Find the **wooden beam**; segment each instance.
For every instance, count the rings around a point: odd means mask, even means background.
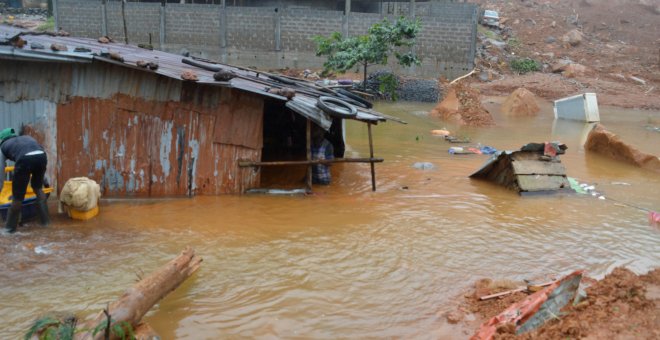
[[[247,167],[270,166],[280,166],[303,165],[328,164],[339,163],[380,163],[384,161],[382,158],[335,158],[337,159],[325,160],[294,161],[277,161],[265,162],[243,161],[239,161],[239,167]]]
[[[372,134],[371,123],[367,123],[368,129],[369,144],[370,152],[370,158],[373,159],[374,157],[373,141]],[[375,169],[375,167],[374,162],[370,162],[371,172],[372,187],[372,191],[376,191]]]
[[[112,324],[127,322],[134,327],[138,325],[143,317],[153,306],[187,279],[200,267],[202,259],[196,255],[192,248],[185,248],[180,255],[156,271],[141,280],[123,294],[119,299],[109,305],[108,312],[111,317]],[[90,339],[101,339],[104,333],[93,335],[91,330],[107,320],[105,313],[100,313],[95,317],[83,323],[79,328],[89,330],[75,334],[75,340]]]
[[[308,120],[307,118],[306,140],[307,160],[307,162],[311,162],[312,161],[311,148],[311,134],[312,122],[309,118]],[[308,163],[307,176],[306,180],[307,188],[310,192],[312,188],[312,164]]]

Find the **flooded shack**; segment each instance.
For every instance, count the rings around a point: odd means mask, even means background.
[[[505,151],[499,152],[491,157],[484,166],[470,176],[470,178],[489,180],[521,194],[544,193],[550,193],[565,189],[570,191],[570,184],[568,180],[565,167],[556,155],[564,153],[565,145],[553,143],[529,143],[517,151]]]
[[[97,40],[25,32],[12,27],[0,26],[0,109],[2,126],[20,129],[34,136],[45,146],[49,160],[47,175],[55,187],[73,177],[86,176],[100,183],[104,196],[157,196],[235,194],[262,187],[262,182],[279,183],[262,170],[267,167],[303,166],[308,175],[300,182],[311,189],[310,169],[317,162],[310,158],[310,131],[314,124],[326,131],[326,136],[334,145],[336,162],[366,162],[372,165],[380,160],[373,157],[373,148],[369,158],[344,160],[343,118],[354,119],[372,125],[391,118],[364,107],[356,107],[350,117],[336,117],[317,107],[318,99],[323,96],[340,99],[334,90],[305,81],[158,51],[114,42],[104,37]]]

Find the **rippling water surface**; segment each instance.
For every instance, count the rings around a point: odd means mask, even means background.
[[[52,229],[25,228],[14,237],[0,237],[0,314],[3,318],[0,338],[20,338],[36,315],[49,311],[73,311],[83,315],[98,311],[136,280],[136,276],[153,271],[189,244],[205,259],[199,272],[154,308],[145,319],[167,339],[266,338],[379,338],[386,337],[431,338],[443,336],[441,310],[479,277],[518,279],[557,276],[582,267],[596,278],[623,264],[640,274],[660,265],[660,230],[649,226],[644,209],[660,210],[660,175],[588,154],[581,147],[589,127],[578,123],[554,122],[550,105],[536,118],[508,119],[496,115],[497,127],[482,129],[456,129],[424,114],[432,105],[401,103],[379,105],[379,110],[405,119],[410,124],[385,123],[374,128],[376,155],[387,160],[377,166],[378,192],[371,193],[368,165],[348,164],[335,166],[333,186],[316,188],[316,195],[309,197],[235,196],[145,201],[104,201],[100,217],[86,223],[57,219]],[[485,162],[487,155],[451,156],[447,151],[451,145],[430,135],[429,130],[444,127],[498,149],[518,149],[523,143],[561,140],[570,147],[562,159],[570,176],[594,185],[608,200],[574,195],[562,196],[522,197],[489,183],[471,180],[466,177]],[[660,134],[644,127],[660,118],[660,113],[600,108],[604,125],[645,151],[660,154]],[[347,126],[348,142],[354,155],[368,156],[367,129],[363,124],[352,123]],[[436,167],[430,171],[413,169],[414,162],[432,162]],[[498,105],[491,101],[488,106],[495,111]]]

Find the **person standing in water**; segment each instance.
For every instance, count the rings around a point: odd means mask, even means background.
[[[4,172],[7,158],[15,163],[13,180],[12,185],[12,202],[8,211],[4,230],[8,233],[14,233],[18,225],[23,202],[27,189],[28,183],[30,183],[37,197],[37,214],[42,225],[47,226],[50,222],[46,196],[42,189],[47,165],[47,156],[42,146],[33,138],[27,135],[17,136],[13,128],[6,128],[0,132],[0,168]],[[2,188],[4,181],[0,181],[0,191]]]
[[[312,139],[311,144],[311,160],[334,160],[334,151],[333,146],[325,137],[325,131],[317,125],[313,123],[311,135]],[[316,164],[312,166],[312,179],[313,184],[328,185],[331,183],[331,179],[330,164]]]

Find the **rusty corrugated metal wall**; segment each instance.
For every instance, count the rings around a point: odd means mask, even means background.
[[[262,142],[263,100],[260,96],[230,89],[188,83],[144,72],[106,64],[52,64],[3,61],[0,68],[0,102],[12,106],[31,100],[56,104],[56,110],[47,117],[50,124],[34,129],[51,135],[50,139],[44,141],[48,149],[56,153],[51,160],[58,183],[62,184],[71,177],[86,176],[100,182],[106,196],[140,195],[149,196],[238,193],[259,184],[259,172],[238,167],[237,159],[260,160]],[[39,110],[36,106],[21,111]]]

